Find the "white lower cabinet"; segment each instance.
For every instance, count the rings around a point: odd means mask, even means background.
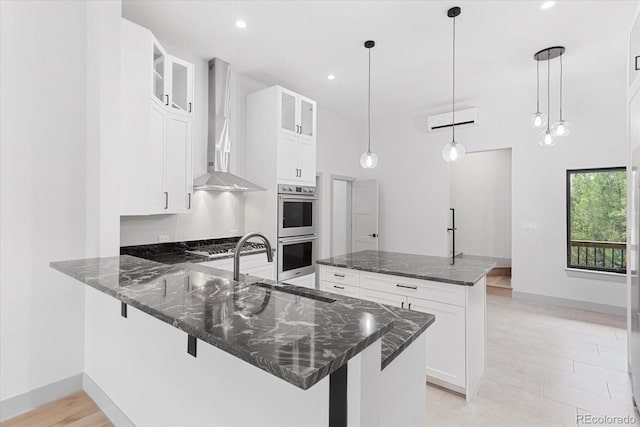
[[[387,293],[369,289],[365,288],[360,288],[360,298],[371,301],[379,303],[398,307],[403,308],[407,308],[407,297],[400,295],[391,293]]]
[[[458,306],[426,300],[408,297],[409,309],[432,314],[436,316],[436,322],[426,330],[427,351],[427,374],[432,377],[463,388],[465,387],[465,307]]]
[[[328,292],[334,293],[345,296],[358,298],[360,289],[357,287],[340,283],[335,283],[324,281],[320,283],[320,290]]]
[[[426,330],[427,377],[428,381],[466,395],[468,402],[475,393],[486,364],[486,307],[485,290],[486,282],[484,277],[473,286],[467,286],[387,275],[333,267],[320,266],[320,289],[330,292],[359,298],[383,304],[435,315],[436,321]]]

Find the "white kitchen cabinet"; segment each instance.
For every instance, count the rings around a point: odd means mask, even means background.
[[[166,209],[172,213],[187,212],[191,209],[191,201],[193,189],[192,156],[192,120],[188,117],[176,114],[168,114],[166,127],[165,184]]]
[[[317,105],[315,101],[279,86],[274,86],[247,96],[246,107],[247,146],[246,151],[249,164],[258,163],[262,165],[258,178],[252,179],[266,188],[272,187],[273,183],[280,184],[315,186],[316,168],[316,129]],[[272,176],[266,176],[270,171],[264,164],[273,159],[277,165]],[[265,158],[264,153],[268,153],[272,159]]]
[[[475,393],[486,365],[486,301],[485,297],[486,281],[484,277],[473,286],[467,286],[389,275],[321,265],[320,270],[320,289],[367,300],[396,307],[433,314],[436,318],[435,323],[426,330],[427,376],[428,381],[466,395],[468,402]]]
[[[167,93],[169,101],[169,107],[172,112],[182,116],[191,117],[193,113],[194,65],[188,62],[176,57],[168,55],[168,82],[170,83],[167,88]]]
[[[279,181],[294,181],[298,180],[299,171],[298,166],[298,149],[299,145],[297,136],[294,136],[287,133],[283,133],[278,137],[277,148],[277,176]]]
[[[324,281],[320,283],[320,290],[341,295],[350,297],[359,298],[359,291],[360,291],[358,287],[339,283],[334,283]]]
[[[190,211],[193,182],[192,160],[193,126],[190,110],[193,93],[193,65],[167,54],[149,30],[123,19],[121,38],[121,160],[120,215],[139,215],[181,213]],[[180,105],[186,108],[183,112],[172,105]]]
[[[151,41],[152,56],[151,69],[149,70],[151,77],[151,99],[160,105],[168,105],[169,101],[167,91],[168,85],[167,70],[168,72],[167,61],[167,53],[150,31],[147,38]],[[140,52],[140,58],[146,57],[146,52]],[[129,26],[130,30],[134,28],[129,25],[129,21],[126,21],[124,25]],[[140,71],[147,75],[147,70],[141,69]]]
[[[417,298],[407,297],[407,307],[411,310],[434,314],[437,321],[426,330],[427,352],[427,375],[465,389],[465,339],[466,335],[465,326],[465,307],[436,302]]]

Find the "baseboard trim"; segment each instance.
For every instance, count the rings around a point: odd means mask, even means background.
[[[135,427],[135,425],[126,415],[90,377],[86,373],[82,373],[82,386],[84,390],[102,411],[116,427]]]
[[[626,308],[604,304],[595,303],[575,300],[551,296],[521,292],[513,290],[512,294],[512,298],[521,300],[554,305],[567,307],[596,312],[621,316],[626,318]]]
[[[5,421],[43,405],[62,398],[69,395],[82,390],[83,378],[83,374],[79,374],[57,381],[16,396],[0,401],[0,421]]]

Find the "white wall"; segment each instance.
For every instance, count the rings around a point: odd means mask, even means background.
[[[131,217],[121,217],[121,246],[131,245],[157,243],[159,235],[168,235],[170,241],[179,241],[236,236],[244,233],[244,198],[242,193],[195,191],[192,200],[193,209],[191,213],[172,215],[158,215]],[[186,50],[175,47],[166,41],[159,39],[168,53],[193,63],[195,67],[194,132],[194,177],[201,175],[206,169],[207,162],[208,60],[203,59]],[[245,129],[244,119],[246,95],[266,87],[261,83],[232,71],[232,111],[231,134],[232,141],[231,164],[231,171],[242,176],[243,168]]]
[[[468,154],[462,163],[452,163],[450,170],[450,189],[451,207],[455,209],[456,229],[456,252],[463,252],[464,254],[511,258],[511,195],[512,191],[511,180],[511,149],[503,149]]]
[[[359,162],[361,144],[362,139],[361,126],[345,119],[319,105],[318,109],[317,140],[317,171],[322,174],[320,205],[321,214],[320,249],[319,258],[325,258],[330,256],[330,245],[331,229],[330,225],[331,211],[331,204],[330,185],[331,175],[337,175],[358,178],[362,172]]]
[[[0,3],[0,122],[0,236],[0,401],[80,373],[83,369],[84,288],[73,280],[50,269],[49,261],[85,257],[86,188],[85,183],[87,97],[86,6],[84,2],[4,2]]]
[[[625,290],[622,278],[586,273],[572,273],[565,271],[566,258],[565,227],[565,175],[567,169],[626,165],[627,147],[625,112],[626,42],[622,35],[607,38],[601,45],[576,51],[568,50],[565,60],[565,118],[573,122],[573,132],[566,140],[549,149],[544,149],[537,144],[538,132],[530,127],[528,118],[535,107],[535,65],[532,61],[528,69],[501,70],[500,78],[479,82],[472,87],[462,89],[474,94],[472,98],[459,100],[459,108],[477,106],[480,110],[480,126],[458,130],[455,139],[465,144],[468,152],[512,147],[512,258],[514,291],[622,307],[625,303]],[[448,167],[441,158],[440,151],[450,138],[450,132],[426,133],[426,114],[445,111],[441,110],[417,112],[413,116],[374,117],[372,128],[372,149],[380,155],[379,167],[366,175],[380,179],[381,196],[380,233],[380,249],[446,256],[448,211],[450,205]],[[610,65],[603,71],[593,72],[592,61],[602,61]],[[537,225],[537,230],[522,229],[523,223]]]
[[[331,255],[335,256],[347,253],[347,241],[352,237],[346,233],[348,232],[347,224],[351,222],[351,218],[347,218],[349,211],[347,204],[351,200],[347,193],[350,189],[350,185],[347,181],[341,180],[333,180],[333,192],[332,199],[333,207],[332,248]]]

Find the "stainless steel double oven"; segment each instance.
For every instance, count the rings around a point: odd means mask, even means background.
[[[278,190],[278,281],[281,281],[310,274],[315,272],[316,249],[317,245],[316,224],[316,205],[318,200],[314,187],[287,185],[280,184]]]

